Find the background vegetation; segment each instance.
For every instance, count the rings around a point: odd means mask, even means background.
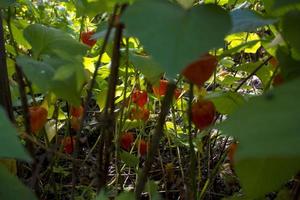
[[[202,1],[186,0],[70,0],[47,1],[43,0],[0,0],[0,159],[0,199],[77,199],[275,199],[299,199],[300,139],[299,135],[300,61],[300,0],[206,0]]]

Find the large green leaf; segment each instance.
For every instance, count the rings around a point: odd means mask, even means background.
[[[63,99],[68,101],[72,104],[76,105],[80,105],[81,101],[81,90],[77,89],[76,87],[77,83],[76,79],[74,75],[72,75],[72,76],[64,80],[58,80],[52,83],[52,90],[55,94],[57,96]]]
[[[137,157],[134,155],[130,154],[130,153],[125,151],[121,151],[120,156],[121,160],[130,167],[134,168],[134,170],[137,165],[138,165],[139,161],[138,157]]]
[[[109,200],[109,198],[105,191],[102,189],[98,194],[95,200]]]
[[[282,186],[297,173],[300,169],[300,157],[287,157],[281,156],[283,157],[271,158],[273,157],[265,158],[251,158],[238,160],[235,167],[237,173],[240,179],[243,188],[246,195],[251,199],[256,199],[256,197],[263,197],[265,194],[278,189]],[[251,147],[255,148],[256,146]]]
[[[50,89],[53,76],[55,71],[54,70],[51,66],[44,62],[34,60],[29,57],[23,56],[19,56],[16,60],[18,65],[21,66],[28,79],[33,83],[38,86],[38,87],[42,92],[46,92]]]
[[[252,52],[258,47],[256,46],[260,47],[260,45],[261,41],[259,40],[251,40],[253,41],[249,41],[243,42],[236,46],[231,48],[232,49],[225,50],[220,56],[221,58],[226,56],[230,56],[231,55],[242,51],[249,52],[249,51]]]
[[[217,3],[217,4],[222,6],[228,3],[229,0],[217,0],[219,1],[211,0],[204,0],[205,3],[210,4],[208,3],[212,4]]]
[[[153,84],[159,81],[162,74],[163,74],[163,70],[154,60],[147,56],[143,56],[132,54],[130,54],[130,59],[136,68],[142,72],[149,81]]]
[[[11,23],[11,27],[13,35],[15,40],[18,44],[23,46],[28,49],[32,47],[30,45],[24,37],[23,32],[23,30],[28,26],[28,22],[27,24],[26,20],[19,19],[17,20],[13,20]]]
[[[230,52],[235,53],[239,51],[244,50],[245,53],[256,53],[259,48],[261,47],[260,37],[257,33],[240,32],[241,33],[237,33],[229,35],[225,38],[225,41],[228,42],[228,50],[234,50]],[[243,44],[245,44],[244,48],[243,45]]]
[[[85,80],[85,75],[83,67],[81,58],[79,57],[73,56],[73,60],[69,59],[65,60],[57,57],[47,57],[42,61],[37,61],[29,57],[19,56],[17,58],[17,62],[23,69],[25,74],[28,78],[31,81],[43,92],[51,91],[55,93],[58,97],[68,101],[73,104],[78,105],[80,104],[81,90]]]
[[[229,114],[233,112],[246,102],[245,101],[244,97],[237,93],[233,92],[216,92],[206,96],[206,98],[211,100],[214,104],[218,112],[219,112],[222,114]]]
[[[125,11],[123,20],[124,20],[129,33],[139,38],[144,46],[146,51],[152,55],[154,60],[158,62],[167,73],[168,76],[175,77],[176,74],[181,72],[184,67],[201,56],[205,52],[213,48],[222,47],[224,43],[223,38],[229,31],[231,27],[231,21],[228,13],[216,5],[203,5],[194,7],[188,10],[186,10],[179,6],[171,3],[165,0],[154,0],[150,1],[146,0],[142,0],[136,2]]]
[[[192,7],[194,3],[194,0],[176,0],[183,8],[188,9]]]
[[[284,80],[286,81],[294,79],[299,77],[300,75],[300,61],[293,58],[289,51],[285,48],[281,47],[279,47],[276,52],[276,58],[278,59],[279,63],[280,70]]]
[[[300,6],[300,1],[298,0],[284,0],[286,1],[278,0],[273,0],[274,2],[272,6],[273,9],[286,9],[286,10],[288,9],[293,10],[297,7],[298,9]]]
[[[0,8],[5,8],[9,6],[14,3],[15,3],[15,0],[0,0]]]
[[[27,188],[22,184],[18,178],[10,174],[4,167],[0,165],[0,199],[7,200],[15,200],[19,199],[26,200],[37,200],[37,199],[33,193]]]
[[[296,79],[277,88],[264,95],[252,99],[240,109],[229,117],[227,121],[220,125],[220,129],[226,134],[233,136],[240,142],[236,157],[235,158],[236,163],[235,167],[246,195],[252,199],[262,196],[266,193],[278,189],[286,181],[290,179],[296,172],[300,170],[300,141],[299,132],[300,108],[298,104],[300,96],[300,92],[299,87],[300,83],[300,79]]]
[[[255,75],[261,80],[264,86],[266,86],[270,80],[272,76],[273,72],[273,66],[272,68],[271,64],[266,64],[268,65],[265,65],[258,70]],[[237,67],[237,70],[242,71],[248,72],[249,74],[251,73],[263,63],[262,61],[257,61],[259,62],[251,63],[253,62],[243,64]]]
[[[115,199],[116,200],[134,200],[135,198],[135,194],[132,192],[123,192],[119,194]]]
[[[284,14],[292,10],[299,9],[300,7],[300,1],[298,0],[283,0],[285,1],[279,0],[264,0],[265,7],[268,13],[269,13],[273,15],[279,16]]]
[[[237,6],[238,8],[241,4],[248,3],[253,3],[256,1],[254,0],[228,0],[228,4],[233,5],[239,5]]]
[[[231,32],[232,33],[243,32],[247,32],[256,31],[257,28],[260,27],[267,25],[272,24],[276,22],[276,20],[266,18],[251,10],[245,9],[236,9],[230,13],[233,24],[233,26]]]
[[[135,0],[77,0],[73,1],[76,8],[77,16],[86,16],[93,17],[97,15],[105,12],[109,12],[113,10],[114,5],[117,3],[131,3]]]
[[[73,56],[64,55],[65,59],[55,57],[45,58],[44,62],[51,65],[56,70],[51,85],[51,89],[57,96],[66,100],[76,105],[79,105],[81,101],[80,99],[81,95],[81,90],[85,80],[85,73],[83,68],[82,59],[80,56]]]
[[[93,17],[98,14],[103,12],[110,11],[111,11],[112,7],[112,5],[109,0],[75,0],[74,3],[76,7],[78,16],[88,16]]]
[[[17,136],[17,131],[7,118],[5,113],[1,106],[0,109],[0,158],[14,158],[23,160],[27,161],[31,161],[31,159],[29,155],[25,150],[21,144]],[[4,182],[0,178],[0,182]],[[0,198],[1,196],[1,191],[0,193]]]
[[[27,40],[32,46],[32,50],[36,58],[43,54],[50,54],[54,55],[61,56],[61,54],[66,54],[75,56],[76,55],[81,55],[83,56],[86,52],[88,48],[87,46],[80,43],[65,32],[61,31],[61,30],[39,24],[34,24],[27,27],[24,31],[24,35]]]
[[[300,11],[296,10],[297,11],[292,11],[286,14],[283,18],[282,23],[282,27],[283,31],[282,33],[284,38],[288,41],[291,46],[295,48],[299,53],[300,51],[300,38],[299,40],[300,30],[299,24],[300,18]]]

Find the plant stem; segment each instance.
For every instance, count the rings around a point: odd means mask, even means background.
[[[112,154],[113,148],[114,147],[112,143],[115,133],[115,112],[114,114],[115,108],[115,95],[118,78],[120,59],[120,50],[122,37],[122,33],[124,26],[120,23],[116,24],[116,29],[114,41],[113,52],[109,82],[109,86],[107,96],[106,104],[104,109],[103,120],[106,122],[103,128],[103,142],[100,143],[102,144],[100,147],[98,157],[98,192],[106,185],[109,165],[110,163],[110,158]],[[124,3],[121,7],[120,13],[122,13],[126,6]]]
[[[206,192],[210,187],[214,180],[222,163],[223,163],[226,157],[227,153],[227,151],[225,151],[222,156],[221,159],[219,159],[218,163],[217,163],[212,172],[206,181],[203,188],[200,193],[199,198],[199,200],[200,200],[204,199]]]
[[[193,85],[194,84],[190,83],[189,92],[188,111],[188,124],[189,144],[189,154],[190,159],[189,166],[189,180],[187,180],[188,182],[187,194],[186,194],[188,199],[195,200],[196,200],[196,177],[195,173],[196,165],[196,159],[194,147],[193,143],[192,126],[192,111],[193,91]]]
[[[260,70],[263,66],[267,64],[267,62],[273,57],[271,56],[269,57],[264,61],[250,74],[242,81],[234,91],[237,92],[248,80]]]
[[[109,24],[104,40],[102,47],[99,54],[99,58],[96,64],[95,70],[92,77],[90,85],[87,91],[87,95],[84,104],[84,109],[82,119],[80,123],[80,127],[79,131],[76,132],[76,137],[75,146],[73,154],[73,158],[75,159],[78,157],[79,151],[79,141],[80,135],[83,129],[84,123],[85,120],[87,116],[87,112],[90,100],[91,100],[92,96],[92,91],[95,85],[98,72],[98,71],[101,66],[101,60],[106,48],[113,25],[113,24],[115,20],[116,13],[119,7],[118,3],[114,9],[112,16],[112,19]],[[76,176],[77,168],[75,161],[71,164],[73,165],[72,170],[72,190],[71,199],[73,200],[75,197],[75,193],[74,195],[75,190],[76,180],[77,174]]]
[[[115,142],[116,140],[115,146],[116,150],[115,153],[116,161],[115,165],[116,169],[116,182],[115,184],[117,188],[120,181],[120,177],[121,169],[119,165],[120,165],[120,145],[119,147],[120,140],[120,136],[123,130],[123,128],[126,118],[125,120],[124,115],[124,110],[126,106],[126,98],[128,83],[128,77],[129,59],[129,38],[126,38],[126,56],[125,77],[124,87],[123,94],[123,103],[121,107],[120,113],[119,124],[116,136],[115,137]],[[124,118],[124,122],[123,119],[123,117]]]
[[[5,47],[4,34],[2,22],[2,14],[0,11],[0,72],[1,70],[0,77],[0,104],[6,111],[7,115],[12,123],[16,122],[15,121],[13,113],[13,109],[12,105],[10,88],[9,84],[9,80],[7,68],[6,57]]]
[[[172,82],[171,81],[168,85],[166,94],[163,101],[162,100],[161,111],[159,117],[150,146],[148,155],[141,173],[139,174],[136,187],[135,190],[135,195],[136,200],[141,199],[141,195],[146,183],[148,174],[151,168],[152,162],[153,164],[155,154],[157,151],[161,137],[163,136],[163,129],[165,121],[165,119],[169,111],[170,106],[172,102],[173,94],[176,87],[176,85]]]

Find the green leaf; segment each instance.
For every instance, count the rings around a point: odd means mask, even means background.
[[[292,11],[288,13],[283,17],[282,22],[282,34],[286,41],[287,40],[291,46],[295,48],[299,53],[300,51],[300,38],[299,40],[300,30],[299,24],[300,18],[300,11],[296,10],[297,11]]]
[[[292,80],[299,77],[300,75],[300,61],[293,58],[289,51],[285,48],[281,47],[279,47],[276,52],[276,58],[278,59],[279,63],[280,71],[282,75],[284,80],[287,81]]]
[[[283,1],[279,0],[273,0],[274,4],[273,2],[273,7],[274,9],[284,7],[290,6],[294,6],[300,4],[300,1],[298,0],[287,0]]]
[[[139,161],[138,157],[136,157],[136,156],[129,153],[125,151],[121,151],[120,156],[120,157],[125,163],[126,164],[130,167],[132,167],[134,168],[138,165]]]
[[[266,64],[268,65],[265,65],[258,70],[255,75],[261,80],[264,86],[266,86],[270,80],[272,76],[273,72],[273,68],[270,64]],[[260,61],[257,61],[259,62],[251,63],[253,62],[249,63],[243,64],[237,67],[238,70],[240,71],[244,71],[249,73],[249,74],[251,73],[264,62]]]
[[[284,0],[286,1],[278,0],[266,0],[264,1],[266,10],[273,15],[278,15],[276,16],[282,15],[292,10],[299,9],[300,7],[300,1],[298,0]]]
[[[79,55],[84,55],[88,49],[87,46],[80,43],[65,32],[58,29],[53,28],[49,27],[39,24],[34,24],[28,26],[24,31],[24,35],[27,40],[32,46],[32,50],[36,58],[43,54],[48,54],[60,56],[61,52],[62,53],[74,56]]]
[[[149,81],[153,84],[159,81],[162,74],[163,74],[163,70],[154,60],[147,56],[142,56],[134,54],[130,54],[130,59],[136,68],[142,72]]]
[[[0,158],[13,158],[20,159],[26,161],[31,161],[31,159],[29,155],[25,150],[21,144],[17,136],[17,134],[18,134],[16,129],[7,118],[4,110],[0,106]],[[1,178],[0,180],[2,180],[0,182],[4,183]],[[0,197],[1,197],[1,191],[0,193]],[[4,198],[0,198],[0,199],[6,199]]]
[[[233,54],[240,52],[244,50],[247,52],[252,52],[253,48],[257,48],[257,44],[261,43],[261,41],[259,40],[253,40],[251,41],[242,43],[228,50],[226,50],[219,56],[222,57],[231,56]]]
[[[51,89],[55,94],[57,96],[63,99],[68,101],[72,104],[76,105],[80,105],[81,101],[81,90],[79,90],[76,88],[77,82],[75,77],[73,76],[72,76],[67,79],[59,81],[59,80],[56,81],[52,83],[52,89]]]
[[[211,100],[214,104],[218,112],[219,112],[222,114],[229,114],[233,112],[239,108],[239,107],[245,103],[245,100],[243,96],[235,92],[216,92],[206,96],[206,98]]]
[[[80,57],[72,56],[73,60],[64,60],[60,58],[56,57],[47,57],[42,61],[37,61],[29,57],[19,56],[17,59],[17,63],[23,68],[24,72],[29,79],[31,81],[43,92],[52,91],[57,96],[62,99],[66,100],[75,105],[79,105],[81,100],[80,101],[82,87],[85,80],[84,71],[81,58]]]
[[[251,158],[238,160],[235,167],[237,173],[240,179],[241,183],[246,195],[251,199],[255,199],[261,197],[270,192],[278,189],[282,186],[297,173],[300,169],[300,162],[299,157],[291,157],[287,158],[283,157],[274,158],[271,157],[267,158]]]
[[[228,0],[228,4],[232,5],[236,5],[234,6],[239,5],[236,7],[240,7],[239,6],[244,4],[247,3],[253,3],[256,1],[254,0]]]
[[[141,126],[141,122],[137,120],[134,120],[132,121],[128,119],[124,122],[124,126],[123,128],[124,130],[128,130],[136,128],[139,128]]]
[[[148,192],[152,200],[160,200],[162,199],[158,191],[158,186],[155,182],[154,180],[148,180],[145,186],[144,191],[144,192]]]
[[[218,78],[218,82],[220,82],[220,84],[225,85],[229,86],[228,87],[232,85],[236,85],[239,80],[240,80],[240,78],[232,76],[233,75],[227,75],[223,78],[224,77],[216,77]]]
[[[220,59],[218,64],[226,68],[230,68],[234,66],[235,62],[234,61],[231,57],[222,57],[224,58]]]
[[[62,98],[66,100],[75,105],[80,105],[81,101],[81,92],[85,79],[85,75],[84,68],[82,63],[83,61],[80,56],[70,56],[65,55],[65,59],[54,57],[49,57],[43,60],[56,69],[55,75],[52,82],[51,89],[57,96]],[[68,73],[64,73],[60,74],[58,73],[63,71]]]
[[[267,25],[269,25],[274,23],[277,21],[274,19],[269,19],[262,16],[254,11],[246,9],[236,9],[230,13],[233,24],[233,26],[231,30],[231,33],[244,32],[249,32],[256,31],[257,28],[260,27]]]
[[[252,200],[248,198],[243,195],[239,192],[238,193],[234,193],[232,196],[228,197],[222,198],[222,200]]]
[[[18,19],[19,20],[14,20],[11,22],[11,26],[12,32],[14,36],[15,41],[20,45],[22,45],[26,48],[28,49],[32,47],[30,45],[24,37],[23,32],[23,30],[28,26],[28,22],[27,24],[26,20]]]
[[[223,38],[229,31],[231,27],[231,21],[228,13],[216,5],[206,5],[196,6],[188,10],[182,8],[167,1],[155,0],[150,1],[146,0],[142,0],[136,2],[125,11],[123,18],[129,33],[139,38],[144,46],[146,51],[152,55],[154,60],[158,62],[167,74],[170,77],[174,78],[187,65],[198,58],[204,53],[213,48],[222,47],[224,43]]]
[[[103,12],[110,11],[112,10],[114,1],[104,0],[75,0],[74,3],[76,7],[77,11],[77,16],[86,16],[93,17],[98,14]]]
[[[37,200],[37,199],[33,193],[27,188],[22,184],[18,178],[10,174],[4,167],[0,165],[0,199],[7,200],[14,200],[18,199],[27,200]]]
[[[293,198],[289,189],[285,188],[283,189],[278,192],[275,200],[284,200],[291,199]]]
[[[260,38],[258,34],[254,33],[250,33],[242,32],[241,33],[237,33],[229,35],[224,39],[230,44],[228,44],[228,48],[231,49],[240,50],[240,46],[246,43],[248,43],[248,44],[247,48],[244,48],[245,53],[256,53],[257,51],[261,46]],[[251,41],[255,41],[251,46],[249,45]],[[235,53],[234,51],[233,53]],[[235,49],[236,48],[238,49]]]
[[[118,195],[115,199],[116,200],[134,200],[135,198],[135,196],[133,192],[122,192],[122,193]]]
[[[51,65],[48,64],[44,62],[34,60],[29,57],[25,56],[18,56],[16,60],[17,64],[22,67],[23,70],[27,78],[34,84],[43,92],[47,92],[50,89],[53,76],[55,72]]]
[[[218,0],[217,3],[218,5],[222,6],[228,3],[228,0]],[[203,1],[207,4],[212,3],[210,4],[214,4],[217,2],[214,0],[205,0]]]
[[[0,8],[5,8],[16,2],[15,0],[0,0]]]
[[[194,0],[176,0],[183,8],[188,9],[192,7],[194,3]]]
[[[297,79],[277,88],[262,96],[253,98],[239,110],[227,118],[229,119],[219,126],[224,133],[235,137],[240,142],[235,159],[235,167],[243,188],[247,196],[252,199],[260,197],[267,193],[277,189],[288,180],[296,173],[300,170],[300,154],[299,119],[300,108],[297,103],[300,97],[299,87],[300,83],[300,79]]]
[[[105,191],[102,189],[97,196],[95,200],[109,200],[109,198]]]

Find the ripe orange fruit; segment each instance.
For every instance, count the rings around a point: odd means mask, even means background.
[[[73,117],[77,117],[78,118],[82,117],[83,111],[83,107],[81,106],[76,107],[72,106],[70,108],[70,113]]]
[[[269,62],[273,67],[277,67],[279,63],[277,59],[274,57],[272,57],[269,61]]]
[[[228,148],[228,152],[227,156],[231,164],[235,163],[234,162],[234,156],[236,152],[238,145],[238,144],[234,142],[233,144],[232,142]]]
[[[167,90],[168,82],[167,80],[160,80],[160,82],[158,86],[154,85],[153,87],[152,85],[153,92],[156,97],[159,98],[162,96],[165,96]],[[176,88],[174,92],[174,95],[175,99],[178,99],[182,92],[182,89]]]
[[[148,109],[144,108],[143,107],[142,112],[140,119],[144,121],[147,121],[148,120],[150,115],[150,111]]]
[[[129,119],[132,120],[141,120],[146,121],[148,120],[150,115],[150,111],[148,109],[144,108],[140,108],[136,109],[137,108],[132,108],[129,115]]]
[[[31,130],[34,133],[38,133],[43,127],[47,121],[48,112],[44,107],[38,106],[34,106],[29,108],[29,114]]]
[[[183,91],[181,90],[183,89],[176,88],[174,92],[174,96],[176,100],[179,98]]]
[[[71,126],[71,128],[75,130],[75,131],[79,131],[80,129],[81,118],[74,117],[72,116],[70,120]]]
[[[140,107],[142,108],[148,101],[148,95],[146,91],[136,90],[134,90],[132,94],[132,102],[136,104]]]
[[[88,31],[86,32],[82,32],[80,36],[82,42],[90,47],[92,47],[96,44],[97,40],[93,39],[91,39],[92,35],[96,32],[92,31]]]
[[[117,15],[115,16],[114,27],[115,27],[119,26],[117,25],[120,24],[121,19],[120,21],[120,15]]]
[[[64,147],[64,152],[70,154],[72,154],[75,148],[75,145],[76,141],[75,137],[67,136],[62,140],[62,143]]]
[[[144,141],[146,140],[141,139],[138,144],[139,145],[138,148],[138,152],[140,156],[143,156],[147,154],[148,150],[148,142]]]
[[[133,141],[134,143],[134,137],[132,132],[127,132],[123,134],[122,135],[120,139],[120,144],[121,148],[122,148],[127,151],[131,151],[130,150],[132,146]]]
[[[165,166],[165,169],[167,180],[171,182],[172,180],[173,182],[175,178],[174,169],[175,168],[173,163],[171,161],[169,164],[168,162]]]
[[[198,60],[190,64],[182,71],[182,75],[191,82],[199,86],[203,86],[206,81],[211,77],[216,68],[218,62],[217,57],[206,53]]]
[[[192,104],[192,121],[195,125],[197,128],[201,130],[206,128],[212,124],[214,120],[216,114],[216,110],[214,105],[213,102],[212,102],[208,100],[202,100]]]
[[[284,83],[284,79],[282,75],[280,73],[276,75],[275,75],[273,79],[272,85],[274,86],[278,86],[283,84]]]
[[[158,86],[155,86],[155,85],[152,87],[154,95],[159,98],[160,97],[165,95],[166,93],[168,82],[167,80],[160,80],[160,82]]]

